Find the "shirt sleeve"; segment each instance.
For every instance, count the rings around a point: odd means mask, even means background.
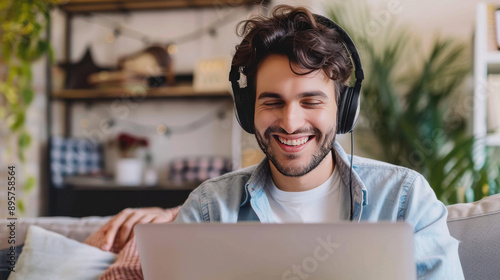
[[[202,203],[201,205],[202,197],[200,189],[199,187],[192,192],[190,194],[180,209],[178,214],[173,223],[200,223],[205,221],[203,217],[202,210]]]
[[[415,256],[417,273],[418,279],[453,279],[459,280],[464,278],[458,252],[458,248],[459,242],[450,235],[447,223],[447,210],[444,204],[438,200],[433,190],[423,176],[419,174],[408,191],[406,198],[402,203],[403,213],[403,219],[414,226],[415,232]]]

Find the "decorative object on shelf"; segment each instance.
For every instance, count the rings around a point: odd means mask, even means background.
[[[143,181],[146,186],[153,186],[157,184],[158,180],[158,176],[153,164],[153,160],[152,156],[150,152],[147,152],[145,158],[145,164],[144,177]]]
[[[90,85],[95,88],[102,90],[111,89],[122,89],[129,90],[135,92],[138,88],[143,89],[148,88],[147,79],[140,75],[136,74],[132,72],[122,71],[116,71],[112,72],[106,71],[102,71],[90,75],[88,80]]]
[[[353,38],[356,45],[364,47],[359,49],[367,79],[363,82],[361,118],[356,131],[362,135],[360,145],[365,144],[365,153],[371,153],[371,157],[411,168],[419,172],[427,179],[439,199],[446,204],[477,200],[492,193],[500,192],[499,166],[492,161],[487,161],[478,168],[474,162],[475,138],[469,134],[460,101],[464,100],[462,85],[470,71],[471,66],[467,59],[466,44],[450,39],[436,39],[428,54],[420,56],[411,48],[417,44],[418,39],[410,37],[406,30],[396,28],[392,25],[387,27],[387,32],[375,37],[359,36]],[[370,18],[359,15],[370,15],[370,5],[356,5],[350,2],[337,2],[330,6],[329,17],[342,26],[346,27],[349,34],[363,34],[354,28],[367,25]],[[380,151],[372,146],[378,144]],[[361,22],[357,19],[366,19]]]
[[[147,78],[147,84],[149,88],[156,88],[166,86],[167,82],[167,80],[165,76],[152,76]]]
[[[148,147],[148,141],[146,138],[142,138],[138,137],[125,133],[120,133],[117,139],[121,157],[126,158],[137,157],[137,150],[142,147]]]
[[[92,52],[90,47],[87,48],[82,58],[78,62],[74,63],[69,62],[67,63],[60,63],[59,66],[65,69],[66,75],[66,79],[65,88],[70,89],[87,89],[92,87],[89,82],[89,78],[93,73],[97,73],[101,71],[108,71],[112,69],[97,66],[94,62]]]
[[[117,160],[116,167],[115,180],[119,185],[132,186],[138,186],[142,184],[143,164],[143,160],[140,158],[120,158]]]
[[[195,90],[200,91],[230,91],[231,87],[230,83],[228,79],[228,74],[230,70],[231,59],[227,57],[221,58],[202,59],[197,61],[194,71],[194,77],[193,86]]]
[[[123,185],[138,186],[142,184],[144,165],[143,159],[139,153],[139,149],[148,147],[148,139],[138,137],[125,133],[120,133],[117,139],[120,154],[120,158],[117,158],[115,174],[115,180],[118,184]]]
[[[230,159],[218,156],[206,156],[202,157],[173,159],[169,165],[169,180],[174,184],[184,184],[192,182],[202,182],[208,179],[217,177],[232,170],[232,163]]]
[[[135,92],[142,92],[149,88],[153,88],[175,84],[175,74],[172,67],[172,61],[167,51],[167,47],[157,46],[151,46],[134,54],[123,57],[119,59],[117,71],[102,71],[91,74],[88,78],[88,81],[91,86],[100,89],[123,89]]]
[[[168,85],[173,85],[175,82],[175,74],[173,70],[173,63],[168,51],[168,45],[164,46],[160,45],[153,45],[136,53],[123,57],[119,59],[119,68],[126,72],[128,72],[148,78],[149,77],[157,77],[161,79],[160,77],[165,77]]]
[[[151,46],[136,53],[119,58],[118,62],[119,68],[125,71],[144,76],[154,76],[164,74],[165,69],[167,69],[171,63],[171,59],[165,47],[159,46]]]
[[[87,139],[52,137],[50,143],[51,143],[50,154],[50,162],[51,176],[52,184],[56,187],[61,189],[64,185],[64,177],[78,175],[94,175],[102,173],[103,169],[103,149],[101,143],[92,142]]]

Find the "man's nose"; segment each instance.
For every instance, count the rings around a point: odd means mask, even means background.
[[[304,116],[302,110],[302,108],[297,104],[287,104],[287,105],[283,107],[282,111],[281,122],[281,126],[286,132],[291,134],[292,133],[296,131],[300,128],[303,127],[304,121]]]

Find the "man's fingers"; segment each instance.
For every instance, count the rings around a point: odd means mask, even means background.
[[[156,216],[156,217],[152,219],[150,223],[164,223],[171,222],[173,219],[172,220],[170,216]]]
[[[117,215],[110,220],[103,228],[105,230],[104,234],[103,241],[100,247],[103,250],[108,251],[111,249],[119,231],[124,223],[129,219],[129,217],[135,213],[133,209],[128,208],[123,210]]]
[[[126,222],[125,221],[119,230],[119,232],[116,237],[115,242],[115,249],[120,249],[132,238],[133,234],[133,229],[136,224],[141,223],[149,223],[155,216],[143,211],[138,210],[134,215],[130,215]]]
[[[165,212],[169,218],[170,220],[167,222],[173,221],[175,220],[182,206],[176,206],[178,207],[166,209]]]
[[[155,207],[136,209],[128,208],[123,210],[112,218],[86,240],[86,243],[107,251],[119,252],[134,235],[133,228],[137,223],[161,223],[172,222],[176,217],[181,206],[173,208],[165,209]]]

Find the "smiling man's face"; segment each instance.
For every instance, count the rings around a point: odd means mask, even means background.
[[[297,177],[307,174],[326,161],[332,161],[330,154],[335,137],[337,108],[335,94],[334,82],[321,70],[315,71],[306,75],[297,75],[291,70],[288,58],[283,55],[271,55],[264,59],[258,69],[256,79],[255,132],[258,143],[274,167],[282,174],[286,176]],[[293,67],[296,72],[306,72],[301,68]]]

